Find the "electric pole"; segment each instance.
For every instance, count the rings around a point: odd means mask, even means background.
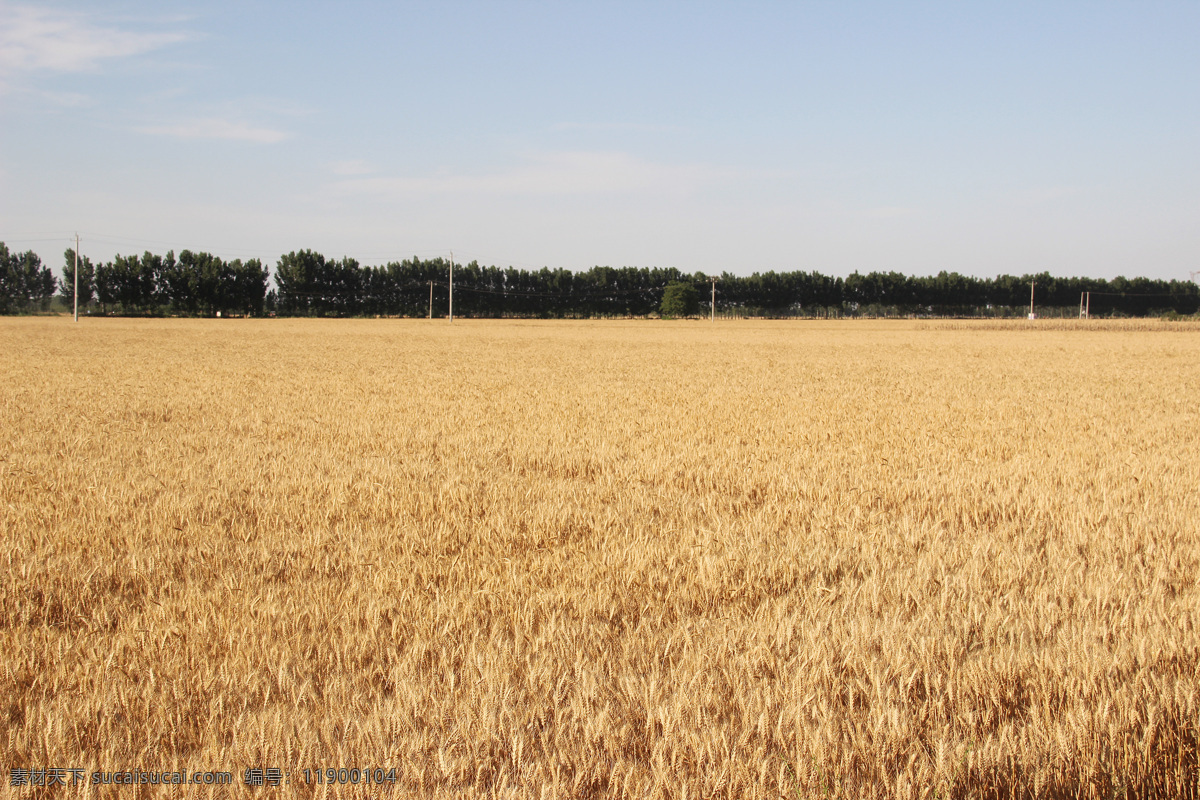
[[[712,290],[710,308],[710,322],[715,322],[715,288],[718,278],[715,276],[711,276],[710,279],[712,283]]]
[[[433,289],[434,280],[429,280],[429,302],[428,319],[432,320],[432,311]]]
[[[449,285],[449,322],[453,322],[453,268],[454,264],[452,251],[450,251],[450,263],[449,274],[450,278]]]
[[[1035,319],[1034,308],[1034,293],[1035,281],[1031,281],[1031,293],[1030,308],[1029,319]]]
[[[79,265],[79,235],[75,234],[75,242],[76,246],[74,252],[74,322],[78,323],[78,301],[79,283],[78,279]]]

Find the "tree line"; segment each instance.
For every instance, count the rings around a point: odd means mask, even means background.
[[[712,277],[717,279],[717,313],[772,317],[805,316],[1013,316],[1028,313],[1031,282],[1037,309],[1077,309],[1082,293],[1090,293],[1093,315],[1147,316],[1168,313],[1187,315],[1200,313],[1200,291],[1193,281],[1134,279],[1057,278],[1049,274],[977,278],[947,271],[931,276],[910,276],[895,272],[854,273],[844,278],[803,271],[754,273],[750,276],[687,274],[673,268],[595,267],[585,271],[502,268],[471,263],[454,266],[454,314],[466,317],[527,317],[560,318],[649,316],[660,313],[668,286],[691,287],[682,306],[669,296],[673,316],[708,312]],[[225,260],[209,253],[184,250],[178,253],[115,256],[111,261],[95,264],[86,255],[78,258],[80,307],[89,313],[128,315],[174,314],[199,316],[276,314],[294,316],[443,316],[448,312],[450,263],[445,258],[413,259],[367,267],[352,258],[330,259],[309,249],[281,255],[272,271],[259,260]],[[59,280],[34,252],[14,253],[0,241],[0,314],[25,313],[49,309],[56,292],[69,309],[74,303],[76,253],[68,247]]]
[[[47,309],[56,289],[56,284],[52,271],[42,265],[41,258],[31,250],[24,253],[11,252],[4,243],[0,241],[0,314],[8,314],[26,311]]]
[[[147,251],[143,255],[115,256],[112,261],[94,265],[86,256],[79,257],[79,302],[81,308],[92,308],[103,314],[143,315],[169,312],[187,315],[214,316],[218,313],[260,315],[264,313],[270,275],[259,259],[227,261],[208,253],[182,250],[177,257],[171,250],[164,257]],[[74,306],[76,252],[69,247],[64,254],[63,276],[59,282],[59,291],[67,306]]]

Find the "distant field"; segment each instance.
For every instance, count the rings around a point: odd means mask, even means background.
[[[0,318],[0,737],[6,790],[24,798],[41,790],[10,788],[11,769],[231,771],[234,787],[78,787],[59,796],[666,798],[895,797],[1196,797],[1200,780],[1200,331],[1163,324],[1018,326],[889,322],[614,322],[282,320],[88,320]],[[318,785],[316,769],[395,768],[383,787]],[[285,789],[246,787],[248,767],[289,772]]]

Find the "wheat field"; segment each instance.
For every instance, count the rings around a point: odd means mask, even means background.
[[[1197,797],[1200,719],[1200,334],[1194,327],[1061,324],[980,328],[966,323],[341,320],[88,320],[0,319],[0,740],[11,797],[852,798],[1110,798]],[[53,768],[232,772],[232,785],[13,787],[10,772]],[[317,783],[317,769],[395,769],[384,784]],[[280,788],[246,785],[249,768],[280,769]]]

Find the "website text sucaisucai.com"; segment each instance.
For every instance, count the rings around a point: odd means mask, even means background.
[[[169,772],[136,770],[88,772],[77,768],[60,768],[32,769],[12,768],[10,772],[10,786],[76,786],[81,784],[100,785],[228,785],[233,783],[232,773],[220,771],[198,771],[194,772],[176,771]]]

